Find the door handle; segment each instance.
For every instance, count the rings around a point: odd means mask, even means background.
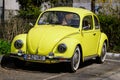
[[[92,34],[95,36],[96,34],[97,33]]]

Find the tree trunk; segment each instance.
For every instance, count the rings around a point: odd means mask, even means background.
[[[95,0],[91,0],[91,11],[94,12],[95,12]]]

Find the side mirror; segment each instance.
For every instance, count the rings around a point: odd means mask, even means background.
[[[85,26],[81,29],[85,30],[89,30],[90,28],[90,26]]]
[[[30,22],[29,25],[33,27],[34,26],[33,23]]]

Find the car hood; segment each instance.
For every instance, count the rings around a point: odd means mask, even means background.
[[[42,26],[38,26],[31,29],[28,34],[27,38],[27,42],[28,52],[32,54],[37,54],[37,53],[41,55],[46,55],[51,52],[52,52],[53,49],[58,42],[64,38],[68,36],[78,32],[78,29],[77,29],[70,27],[65,26],[61,26],[55,25],[57,26],[51,25],[40,25]]]

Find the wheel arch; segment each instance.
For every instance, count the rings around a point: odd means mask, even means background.
[[[81,55],[81,62],[83,62],[84,61],[82,48],[81,44],[80,43],[76,45],[79,47]]]
[[[58,43],[57,42],[57,46],[56,44],[53,50],[53,51],[55,54],[55,56],[64,56],[66,58],[72,58],[72,57],[74,53],[75,48],[78,46],[82,54],[82,47],[81,46],[83,45],[81,45],[79,40],[74,38],[66,38],[62,40]],[[62,43],[66,44],[67,48],[67,50],[68,51],[64,52],[64,54],[59,53],[57,50],[58,45],[61,44]]]
[[[108,38],[106,34],[102,33],[101,32],[101,36],[98,49],[98,56],[102,55],[101,54],[101,51],[104,43],[106,43],[107,48],[109,44],[108,43]]]
[[[14,42],[17,40],[22,40],[24,44],[22,48],[20,49],[23,50],[26,54],[26,40],[27,34],[20,34],[16,36],[15,36],[13,40],[12,39],[11,48],[11,53],[17,53],[18,51],[19,50],[14,47]]]
[[[107,38],[104,42],[106,43],[107,49],[109,45],[108,42]]]

